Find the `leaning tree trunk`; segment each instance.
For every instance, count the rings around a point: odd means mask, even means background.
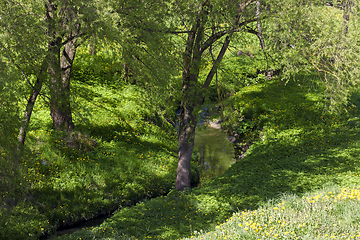
[[[192,61],[188,56],[193,51],[187,48],[187,50],[184,59],[185,67],[183,73],[183,87],[181,107],[181,111],[179,119],[180,126],[179,131],[178,160],[177,176],[175,186],[179,191],[183,191],[186,188],[190,188],[191,186],[190,170],[191,158],[194,146],[195,132],[197,121],[197,110],[201,104],[204,98],[204,95],[210,84],[216,72],[219,65],[222,60],[229,45],[232,34],[231,32],[226,38],[218,55],[201,89],[197,89],[197,83],[200,66],[199,64],[201,59],[202,52],[197,50],[202,48],[195,48]],[[188,46],[192,39],[188,39]]]
[[[200,47],[202,36],[204,32],[204,28],[201,24],[201,21],[198,17],[197,22],[189,34],[187,40],[185,51],[183,57],[183,86],[182,93],[181,110],[179,118],[179,130],[178,153],[178,158],[177,175],[175,184],[175,188],[182,192],[186,188],[190,188],[191,186],[190,170],[191,158],[194,146],[195,132],[197,122],[196,113],[197,115],[196,109],[198,100],[197,95],[197,84],[202,53]]]
[[[205,41],[203,43],[204,29],[208,11],[201,12],[195,23],[188,36],[185,51],[183,57],[183,83],[181,109],[179,120],[179,132],[178,159],[177,176],[175,186],[175,188],[181,191],[191,187],[190,167],[192,154],[194,146],[195,134],[198,110],[203,101],[205,93],[209,86],[226,51],[229,45],[234,29],[227,33],[228,34],[217,57],[202,87],[198,87],[198,78],[200,70],[202,54],[208,48],[218,39],[226,34],[213,34]],[[235,24],[238,25],[238,19]]]
[[[46,61],[47,59],[46,56],[42,63],[39,74],[38,75],[27,104],[23,119],[22,120],[19,132],[17,150],[22,152],[25,141],[27,132],[27,130],[29,125],[35,102],[41,90],[44,80],[46,77],[46,71],[47,65]]]
[[[175,186],[179,191],[183,191],[186,188],[191,188],[191,183],[190,170],[191,158],[194,146],[196,123],[197,125],[196,107],[197,103],[196,90],[197,76],[192,75],[185,79],[183,86],[183,99],[181,103],[181,110],[179,120],[179,129],[178,152],[178,159],[177,176]]]

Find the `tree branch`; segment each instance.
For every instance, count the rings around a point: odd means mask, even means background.
[[[87,35],[83,32],[81,32],[81,33],[73,35],[69,37],[63,42],[59,45],[62,46],[66,45],[68,42],[69,42],[75,39],[76,38],[83,37],[81,36]]]
[[[203,89],[207,89],[209,86],[213,77],[216,72],[219,65],[222,60],[225,53],[229,45],[230,41],[230,36],[227,36],[219,53],[216,60],[215,60],[213,65],[202,87]]]
[[[1,43],[0,43],[5,51],[9,52],[8,53],[9,58],[11,61],[21,73],[32,88],[34,88],[34,87],[31,83],[24,71],[22,70],[18,64],[16,64],[11,54],[5,46]]]

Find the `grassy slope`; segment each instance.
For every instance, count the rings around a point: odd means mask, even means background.
[[[208,191],[217,186],[222,190],[218,193],[232,199],[239,197],[241,201],[232,200],[239,205],[239,211],[246,205],[246,210],[236,213],[224,223],[221,223],[211,231],[206,233],[201,232],[195,239],[328,239],[347,239],[359,237],[359,214],[358,210],[360,197],[358,187],[360,182],[359,173],[359,155],[358,124],[357,111],[352,107],[347,108],[349,113],[339,117],[322,111],[322,105],[321,96],[308,92],[306,88],[300,88],[297,83],[291,82],[286,85],[275,81],[266,84],[246,88],[234,96],[233,102],[242,113],[252,115],[252,120],[265,126],[263,130],[261,139],[253,145],[245,158],[237,163],[223,176],[209,184]],[[205,188],[200,192],[206,192]],[[259,204],[260,208],[254,207]]]
[[[76,130],[96,140],[98,144],[93,148],[91,140],[86,150],[78,150],[66,144],[64,138],[52,131],[50,114],[48,108],[42,99],[37,102],[35,108],[26,144],[27,152],[22,162],[25,173],[23,185],[27,191],[20,201],[12,208],[12,212],[0,211],[1,218],[0,222],[1,230],[0,239],[36,239],[45,232],[52,231],[57,227],[69,225],[81,219],[88,219],[100,213],[104,213],[115,207],[127,206],[146,198],[162,195],[173,186],[176,173],[176,157],[173,149],[176,149],[176,133],[172,126],[162,122],[156,117],[154,108],[148,103],[146,94],[139,89],[130,85],[115,89],[99,83],[91,85],[75,80],[72,85],[73,97],[73,112]]]
[[[197,239],[213,238],[218,239],[229,238],[233,239],[232,235],[247,239],[260,238],[269,239],[269,236],[263,236],[265,230],[274,237],[292,238],[297,237],[306,238],[317,226],[306,225],[305,217],[293,218],[299,216],[310,208],[320,212],[317,217],[327,216],[321,205],[312,207],[313,197],[310,193],[321,188],[325,185],[342,186],[352,186],[359,183],[358,137],[358,119],[353,117],[357,111],[348,107],[349,113],[340,117],[324,112],[322,96],[308,92],[308,87],[299,87],[297,82],[283,83],[275,80],[264,84],[253,85],[236,94],[231,101],[237,111],[231,110],[235,122],[240,120],[241,114],[246,114],[249,119],[264,126],[261,139],[252,145],[245,158],[238,161],[221,176],[214,179],[198,188],[184,194],[172,192],[167,196],[140,203],[133,207],[118,210],[113,217],[97,228],[84,230],[62,239],[100,239],[104,238],[117,239],[128,238],[133,239],[158,238],[173,239],[200,234]],[[335,233],[339,236],[348,234],[357,226],[349,224],[351,219],[343,220],[343,211],[330,212],[328,216],[335,216],[328,223],[337,222],[331,227],[322,227],[319,236],[327,237]],[[270,199],[275,199],[273,204],[283,201],[286,209],[290,209],[287,216],[282,217],[282,213],[273,208],[283,208],[270,204],[252,212]],[[329,196],[329,206],[337,206],[331,204],[340,193],[339,186],[332,190],[325,190],[320,197]],[[255,221],[258,230],[249,234],[246,228]],[[294,218],[293,222],[287,229],[281,228],[281,224]],[[264,226],[270,218],[282,223]],[[346,207],[348,212],[356,208],[356,202]],[[262,210],[267,218],[260,221],[254,219],[262,216]],[[276,198],[285,193],[289,194],[283,199]],[[297,198],[304,194],[311,200]],[[203,233],[212,229],[216,232]],[[233,221],[233,225],[223,223]],[[258,229],[261,225],[264,231]],[[213,233],[218,235],[209,237]],[[276,228],[280,229],[277,233]]]

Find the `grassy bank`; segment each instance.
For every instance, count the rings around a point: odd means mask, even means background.
[[[176,132],[173,127],[157,114],[157,109],[150,104],[149,97],[142,89],[132,85],[119,85],[116,89],[100,81],[106,73],[90,74],[94,81],[91,85],[84,81],[84,72],[78,79],[75,71],[72,87],[72,97],[73,115],[76,128],[72,139],[60,133],[53,132],[49,109],[45,98],[40,98],[36,103],[26,143],[24,156],[20,161],[19,173],[20,179],[18,188],[7,190],[3,193],[4,205],[0,212],[0,239],[36,239],[42,235],[54,232],[57,228],[69,226],[79,221],[88,219],[100,214],[104,214],[117,208],[132,205],[142,200],[163,195],[171,189],[174,183],[176,174]],[[24,109],[23,102],[20,108]]]
[[[309,91],[309,86],[303,83],[303,78],[300,82],[292,81],[286,84],[276,80],[247,87],[233,96],[229,101],[230,110],[227,114],[228,120],[243,136],[258,132],[253,137],[253,144],[244,158],[235,163],[222,175],[197,188],[183,194],[173,191],[168,196],[145,201],[133,207],[118,210],[112,218],[107,220],[99,227],[78,232],[60,239],[144,239],[148,238],[173,239],[192,236],[201,239],[220,239],[229,238],[233,235],[247,239],[290,238],[326,238],[330,236],[355,236],[352,231],[357,225],[347,224],[355,219],[345,218],[345,213],[355,209],[358,203],[352,200],[357,193],[357,187],[351,191],[351,187],[360,185],[359,176],[359,159],[358,120],[356,106],[347,106],[347,114],[340,115],[324,112],[324,103],[322,94]],[[318,225],[314,225],[316,218],[326,217]],[[332,186],[333,190],[322,190],[324,185]],[[301,214],[309,209],[314,210],[306,216]],[[333,224],[333,228],[319,225],[328,223]],[[336,210],[327,211],[324,205]],[[289,221],[288,227],[281,226]],[[356,104],[356,94],[352,98]],[[313,229],[320,229],[312,234]],[[251,225],[255,231],[250,232]],[[271,219],[271,224],[265,223]]]
[[[307,193],[302,197],[287,193],[262,205],[255,210],[244,210],[233,215],[223,223],[219,224],[211,231],[205,233],[204,231],[196,232],[192,237],[184,239],[356,239],[360,237],[360,225],[358,220],[360,216],[359,208],[360,206],[360,195],[359,186],[341,188],[333,185],[311,193]]]

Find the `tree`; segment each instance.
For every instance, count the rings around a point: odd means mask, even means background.
[[[48,46],[49,46],[48,68],[49,76],[50,110],[55,130],[71,132],[74,128],[74,124],[72,118],[70,103],[70,82],[71,70],[75,55],[78,46],[76,42],[84,33],[80,31],[81,25],[78,21],[76,7],[66,3],[62,6],[55,5],[53,1],[49,0],[45,5],[46,22],[48,26],[47,33],[46,33],[49,40]],[[63,50],[60,57],[61,48]]]
[[[16,1],[2,1],[0,4],[0,15],[1,23],[0,27],[2,31],[0,42],[0,47],[2,48],[4,55],[3,55],[12,67],[18,70],[31,88],[31,92],[20,128],[18,149],[20,150],[25,140],[27,128],[28,127],[32,111],[37,97],[40,93],[44,79],[44,75],[47,71],[46,61],[44,60],[45,52],[44,44],[34,44],[44,42],[45,38],[44,34],[41,34],[43,27],[39,14],[40,14],[37,3],[29,4]],[[31,76],[37,76],[34,84],[31,83]],[[26,93],[21,92],[17,95],[24,94]]]
[[[70,103],[70,87],[71,71],[77,47],[92,34],[109,34],[109,31],[115,30],[114,26],[116,17],[110,17],[102,12],[108,12],[109,8],[106,2],[90,1],[55,1],[51,0],[39,1],[6,0],[1,2],[0,18],[3,35],[1,46],[6,50],[7,56],[22,74],[30,86],[30,94],[19,134],[19,145],[17,149],[21,149],[25,141],[27,128],[29,124],[35,102],[43,87],[47,87],[50,96],[45,96],[48,100],[54,127],[58,131],[64,131],[71,133],[74,127]],[[34,84],[31,79],[35,79]]]
[[[289,0],[286,4],[279,5],[279,14],[274,15],[268,27],[267,35],[269,47],[273,55],[277,60],[277,64],[283,69],[283,77],[287,79],[301,72],[305,71],[317,74],[322,81],[321,85],[325,89],[324,93],[324,97],[327,101],[328,110],[342,112],[344,104],[348,104],[348,97],[352,90],[357,87],[359,77],[360,77],[358,69],[360,58],[359,51],[357,46],[359,42],[357,27],[359,23],[357,16],[359,9],[359,1],[343,1],[343,5],[339,5],[335,0],[333,4],[326,4],[322,1],[304,1],[301,5],[296,1]]]
[[[202,102],[204,94],[210,83],[232,39],[245,33],[252,33],[258,36],[260,47],[268,54],[272,55],[268,60],[272,60],[277,67],[283,69],[282,77],[286,79],[302,71],[316,70],[320,75],[326,89],[324,94],[328,100],[329,108],[338,109],[346,103],[351,89],[357,85],[359,77],[358,65],[359,61],[358,40],[358,33],[354,30],[359,22],[354,16],[357,12],[358,3],[344,1],[343,12],[343,18],[346,22],[342,22],[342,15],[339,9],[324,5],[322,1],[304,1],[300,2],[292,0],[285,1],[227,1],[203,0],[188,6],[196,12],[181,12],[183,25],[187,28],[187,36],[183,58],[183,76],[181,110],[179,119],[180,123],[178,157],[178,169],[176,183],[176,188],[181,191],[190,186],[190,165],[193,148],[198,109]],[[218,41],[222,41],[222,47],[218,49],[218,56],[201,87],[199,83],[199,75],[205,51]],[[328,11],[329,15],[324,14],[324,10]],[[183,18],[189,15],[193,18]]]
[[[191,158],[194,146],[195,130],[197,123],[197,117],[199,109],[204,99],[204,95],[210,84],[229,46],[231,39],[235,33],[248,32],[255,23],[260,20],[259,13],[256,14],[256,1],[218,1],[204,0],[190,4],[189,8],[195,9],[195,12],[189,13],[179,13],[183,17],[187,15],[194,17],[184,24],[187,29],[187,37],[183,54],[182,77],[182,89],[181,110],[179,120],[178,164],[175,188],[182,191],[186,188],[190,188],[190,168]],[[218,48],[216,59],[201,86],[199,82],[199,75],[205,51],[222,39],[223,41],[219,50]]]

